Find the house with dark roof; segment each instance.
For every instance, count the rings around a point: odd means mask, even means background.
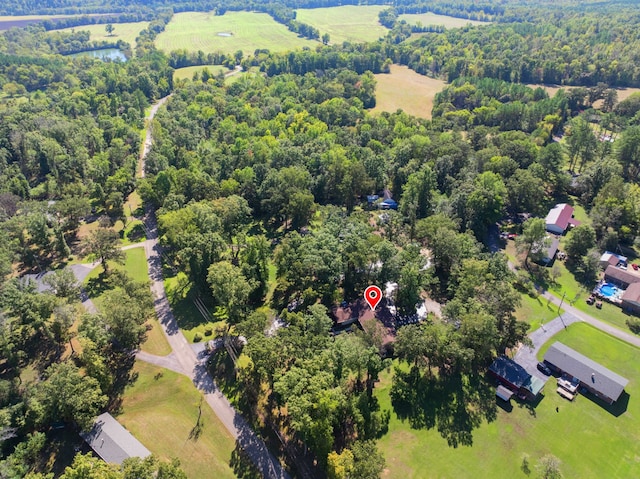
[[[488,373],[495,378],[502,384],[520,396],[533,401],[539,395],[543,388],[545,383],[543,380],[531,375],[519,364],[505,356],[499,356],[491,365],[488,370]]]
[[[627,289],[624,292],[621,298],[621,308],[625,311],[635,314],[640,314],[640,283],[634,283],[629,285]]]
[[[570,225],[576,226],[580,223],[573,218],[574,210],[572,206],[562,203],[563,204],[558,204],[550,210],[545,219],[546,230],[554,234],[560,235],[564,234],[567,229]]]
[[[640,283],[640,274],[634,273],[633,271],[621,268],[615,266],[609,265],[606,269],[604,274],[604,278],[606,282],[612,283],[618,286],[623,289],[628,288],[632,284],[636,283]]]
[[[563,344],[556,341],[545,354],[544,359],[551,369],[561,374],[565,374],[579,381],[580,385],[597,397],[609,404],[613,404],[620,397],[628,383],[628,380]]]
[[[81,433],[80,435],[100,458],[109,463],[114,463],[120,465],[126,458],[135,457],[145,458],[152,453],[143,445],[112,416],[108,413],[104,413],[95,419],[93,426],[90,431]]]

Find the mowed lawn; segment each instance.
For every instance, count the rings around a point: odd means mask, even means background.
[[[105,29],[106,25],[104,24],[88,25],[78,26],[54,31],[70,32],[73,30],[77,32],[80,31],[90,31],[90,41],[102,41],[115,42],[122,40],[130,44],[132,48],[136,46],[136,39],[141,31],[145,29],[148,26],[149,22],[137,22],[133,23],[113,23],[114,30],[112,35],[108,35]]]
[[[485,22],[436,14],[429,12],[418,14],[403,14],[399,16],[398,20],[402,21],[403,20],[412,25],[416,25],[419,23],[423,26],[443,26],[446,28],[459,28],[468,25],[487,25],[491,22]]]
[[[320,43],[302,38],[290,31],[283,25],[276,22],[268,14],[247,12],[228,12],[221,16],[217,16],[213,13],[195,12],[176,13],[164,31],[156,38],[156,47],[167,52],[182,49],[189,51],[202,51],[206,53],[220,52],[232,54],[241,49],[245,55],[253,54],[256,49],[268,49],[272,51],[284,51],[302,48],[306,46],[314,48]]]
[[[446,82],[421,75],[405,66],[391,65],[391,74],[376,74],[376,105],[371,111],[375,113],[384,112],[394,112],[401,108],[407,113],[422,118],[431,119],[432,112],[435,95],[446,87]]]
[[[577,323],[552,338],[544,350],[557,339],[630,380],[626,390],[630,396],[626,411],[617,417],[581,394],[572,402],[563,399],[555,392],[556,380],[551,377],[544,390],[544,396],[533,412],[512,400],[513,408],[510,413],[498,407],[496,420],[490,423],[483,422],[473,433],[473,445],[451,448],[435,429],[425,430],[412,430],[408,423],[400,421],[391,407],[389,393],[391,385],[391,373],[384,373],[375,391],[383,409],[392,409],[389,431],[380,441],[379,446],[386,459],[384,478],[415,479],[465,477],[484,478],[527,478],[521,469],[523,455],[527,453],[532,473],[527,477],[537,477],[535,467],[540,458],[547,454],[553,454],[562,461],[561,470],[566,478],[640,478],[640,351],[583,323]]]
[[[385,6],[341,6],[337,7],[309,9],[296,9],[296,19],[301,22],[313,26],[319,30],[321,36],[327,32],[330,36],[330,44],[340,44],[346,41],[351,42],[371,42],[385,36],[389,30],[378,22],[378,13],[388,7]]]
[[[215,76],[221,72],[226,73],[232,71],[223,66],[219,65],[202,65],[198,66],[192,66],[175,69],[173,77],[174,81],[187,79],[190,80],[193,78],[194,73],[198,72],[199,73],[205,69],[208,69],[211,74]]]
[[[134,384],[125,390],[122,406],[123,413],[117,419],[154,454],[165,459],[176,457],[180,460],[182,467],[190,479],[222,479],[235,477],[232,469],[229,464],[235,445],[235,441],[205,401],[201,402],[202,395],[187,377],[149,364],[137,362],[133,371],[139,374]],[[201,423],[202,427],[199,437],[195,433],[194,428],[197,422],[200,404],[202,410]]]

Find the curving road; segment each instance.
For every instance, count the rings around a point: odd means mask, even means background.
[[[186,375],[191,378],[197,388],[203,392],[206,401],[217,416],[264,477],[268,479],[289,479],[290,477],[275,457],[271,454],[262,440],[253,430],[240,414],[236,412],[227,399],[217,387],[213,379],[208,372],[205,363],[205,357],[198,357],[180,330],[170,307],[164,287],[162,270],[161,247],[158,241],[157,226],[153,210],[148,209],[144,219],[148,238],[143,244],[148,264],[155,309],[160,323],[173,352],[167,357],[154,356],[141,351],[136,355],[137,359],[170,369]],[[164,97],[152,108],[149,120],[149,126],[143,154],[147,155],[152,143],[150,122],[160,106],[166,102],[169,97]],[[144,175],[144,162],[142,158],[142,171]]]

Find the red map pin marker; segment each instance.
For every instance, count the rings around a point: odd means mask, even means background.
[[[368,303],[372,310],[375,310],[382,298],[382,290],[377,286],[373,285],[366,288],[364,295],[365,301]]]

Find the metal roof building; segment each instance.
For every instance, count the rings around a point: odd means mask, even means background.
[[[81,433],[81,437],[85,440],[98,456],[106,462],[120,465],[126,459],[132,457],[138,457],[145,458],[152,453],[144,446],[112,416],[108,413],[104,413],[95,419],[92,429],[90,431]]]
[[[549,364],[560,372],[565,373],[579,380],[581,385],[595,395],[609,404],[611,404],[619,398],[628,383],[627,379],[613,372],[601,365],[563,344],[559,342],[555,342],[546,353],[544,357],[545,362]]]

